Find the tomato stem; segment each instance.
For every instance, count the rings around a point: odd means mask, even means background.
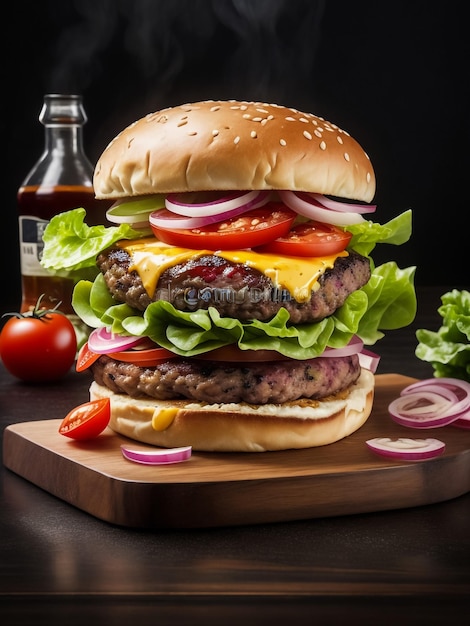
[[[40,308],[41,303],[46,294],[42,293],[39,297],[33,309],[30,311],[24,313],[16,312],[12,312],[4,313],[1,317],[15,317],[19,319],[32,317],[37,319],[41,319],[46,317],[50,314],[58,314],[65,315],[62,311],[58,310],[62,303],[62,301],[59,301],[54,308],[50,309]]]

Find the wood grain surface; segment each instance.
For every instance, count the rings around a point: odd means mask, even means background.
[[[360,430],[339,442],[318,448],[260,453],[193,453],[189,461],[163,466],[145,466],[123,459],[119,446],[124,443],[143,450],[151,448],[116,434],[109,429],[92,442],[76,442],[59,435],[57,419],[12,424],[4,430],[3,461],[6,467],[41,488],[97,518],[122,526],[141,528],[203,528],[297,520],[405,508],[448,500],[470,491],[470,431],[449,426],[425,431],[408,429],[393,422],[387,412],[388,403],[413,379],[396,374],[385,374],[376,376],[376,392],[372,414]],[[443,456],[422,462],[404,462],[385,459],[370,452],[365,445],[366,439],[377,437],[437,437],[447,444]]]

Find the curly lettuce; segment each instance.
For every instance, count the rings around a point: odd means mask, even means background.
[[[442,324],[436,332],[426,329],[417,329],[416,334],[418,342],[415,353],[418,358],[431,364],[434,370],[434,376],[456,378],[470,382],[470,291],[454,289],[444,294],[441,298],[442,305],[437,310],[442,319]]]

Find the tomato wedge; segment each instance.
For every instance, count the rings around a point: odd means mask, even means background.
[[[257,248],[259,251],[264,252],[280,254],[288,256],[309,256],[313,257],[326,256],[340,253],[347,247],[352,236],[351,232],[346,231],[335,225],[314,221],[296,224],[287,234],[280,237],[275,240]]]
[[[59,427],[60,434],[76,440],[84,440],[96,438],[107,426],[110,420],[111,411],[109,398],[102,398],[100,399],[87,402],[76,407],[71,411],[67,415],[62,421]]]
[[[197,228],[187,229],[171,229],[151,224],[152,229],[156,237],[165,243],[172,245],[194,249],[207,248],[213,250],[226,249],[242,249],[256,247],[279,238],[288,233],[297,215],[294,211],[279,202],[270,202],[263,206],[250,210],[236,217]]]

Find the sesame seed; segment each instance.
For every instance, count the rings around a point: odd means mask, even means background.
[[[303,131],[303,133],[304,137],[305,137],[310,140],[312,139],[312,135],[307,131]]]
[[[261,113],[267,114],[269,112],[265,109],[261,108],[257,108],[256,110]]]
[[[187,124],[188,122],[187,118],[182,120],[177,124],[177,127],[181,127]]]
[[[321,141],[319,145],[321,150],[325,151],[327,146],[325,141]]]
[[[247,113],[246,113],[241,116],[245,119],[251,119],[251,115]]]
[[[255,122],[260,122],[264,119],[260,117],[254,117],[251,119]]]
[[[345,160],[348,162],[350,161],[350,157],[348,153],[346,152],[345,151],[344,156]]]
[[[287,143],[284,139],[280,139],[279,142],[281,146],[286,146],[287,144]]]
[[[219,132],[218,130],[214,129],[212,132],[212,136],[214,137],[218,136]]]
[[[248,107],[246,105],[242,105],[241,107],[240,105],[240,110],[244,111],[247,110]]]
[[[197,132],[195,131],[192,131],[188,132],[188,135],[191,136],[196,136],[197,134]]]
[[[256,131],[252,130],[250,134],[252,138],[257,138],[257,135]]]
[[[263,126],[265,126],[267,123],[269,118],[265,118],[259,123]]]
[[[240,137],[238,136],[237,135],[234,139],[234,144],[238,144],[240,140]]]
[[[317,137],[322,138],[322,134],[320,130],[315,128],[314,133]]]
[[[370,183],[371,177],[370,172],[367,172],[366,179],[367,183]]]
[[[295,121],[295,118],[294,118],[290,116],[289,116],[285,118],[287,122],[288,121]]]
[[[220,106],[214,106],[210,108],[210,111],[213,112],[220,110]]]
[[[338,142],[338,143],[342,145],[343,144],[343,140],[341,136],[340,138],[339,134],[336,138]]]
[[[306,118],[302,117],[301,118],[300,116],[299,121],[304,123],[308,123],[308,120]]]

